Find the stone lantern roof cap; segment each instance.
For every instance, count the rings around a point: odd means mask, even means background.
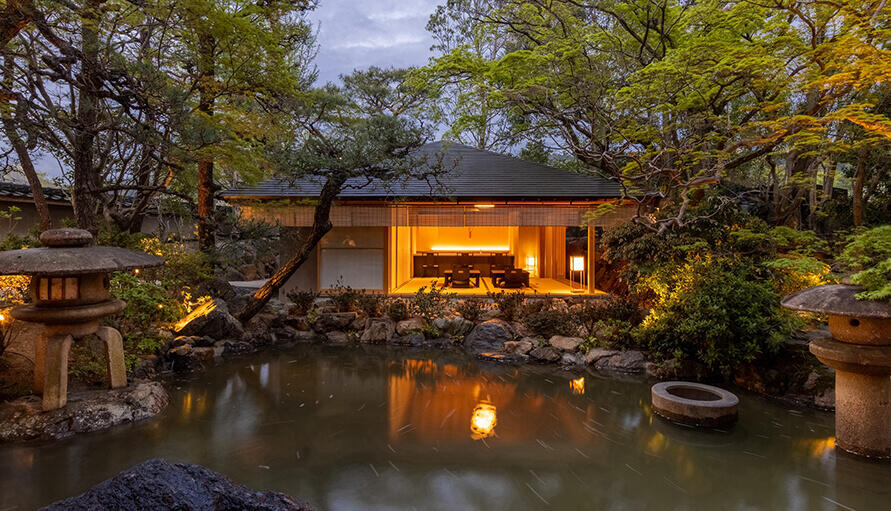
[[[93,236],[87,231],[78,229],[64,228],[48,230],[42,233],[40,239],[45,247],[0,252],[0,275],[66,276],[129,270],[157,266],[163,264],[164,260],[160,257],[145,253],[117,247],[99,246],[93,245]]]
[[[885,303],[869,300],[858,300],[854,295],[864,290],[858,286],[838,284],[810,288],[788,295],[781,301],[781,305],[789,309],[843,316],[884,319],[891,318],[891,305]]]

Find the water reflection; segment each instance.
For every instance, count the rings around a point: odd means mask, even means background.
[[[206,465],[252,487],[277,489],[311,501],[320,509],[535,509],[539,508],[662,509],[835,509],[835,502],[856,509],[871,509],[891,496],[890,466],[839,458],[834,449],[832,415],[791,409],[744,394],[740,423],[726,431],[702,431],[676,426],[654,416],[649,404],[649,384],[638,379],[617,380],[590,373],[556,375],[542,368],[484,365],[455,352],[391,351],[384,347],[339,348],[303,346],[291,352],[237,360],[173,385],[171,406],[161,419],[104,434],[87,436],[52,445],[0,447],[0,508],[31,508],[80,491],[143,459],[156,456]]]
[[[487,401],[483,401],[476,405],[473,411],[471,419],[471,438],[478,440],[492,436],[497,422],[497,418],[496,407]]]
[[[569,381],[569,385],[572,392],[574,394],[580,395],[585,393],[585,377],[580,377]]]

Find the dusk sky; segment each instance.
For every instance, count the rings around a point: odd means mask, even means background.
[[[319,72],[318,85],[337,80],[339,75],[348,74],[356,68],[364,69],[373,65],[384,67],[402,67],[425,64],[430,55],[431,37],[425,28],[429,17],[441,1],[433,0],[320,0],[319,6],[309,16],[319,30],[318,38],[319,50],[316,62]]]

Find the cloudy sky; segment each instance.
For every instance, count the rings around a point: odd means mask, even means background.
[[[317,9],[309,15],[318,28],[319,51],[316,62],[319,72],[319,84],[337,80],[340,74],[348,74],[356,68],[364,69],[372,65],[383,67],[400,67],[425,64],[430,54],[431,38],[425,29],[428,18],[442,0],[320,0]]]

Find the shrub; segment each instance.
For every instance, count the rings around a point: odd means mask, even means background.
[[[489,298],[496,304],[505,320],[512,321],[518,318],[526,301],[525,295],[521,292],[506,292],[502,290],[497,293],[493,292],[488,293]]]
[[[466,298],[457,305],[456,310],[462,317],[470,321],[477,321],[487,309],[486,303],[481,298]]]
[[[171,322],[187,314],[179,303],[171,299],[166,288],[155,282],[147,280],[129,272],[114,272],[110,280],[110,292],[112,296],[127,302],[127,307],[116,316],[118,320],[122,334],[127,335],[132,331],[144,331],[154,324],[160,322]]]
[[[293,289],[286,294],[287,297],[296,307],[298,315],[305,315],[313,308],[315,301],[318,297],[319,293],[313,290],[305,290]]]
[[[641,347],[638,337],[638,331],[631,322],[611,318],[607,318],[596,322],[591,330],[591,334],[583,347],[586,350],[595,347],[624,350],[633,349],[637,349]]]
[[[775,353],[793,328],[792,317],[779,307],[779,297],[774,291],[770,283],[756,278],[753,267],[711,260],[698,260],[679,265],[667,265],[645,280],[657,297],[652,309],[641,325],[642,338],[655,353],[666,358],[690,359],[700,361],[713,370],[730,373],[737,364],[751,362],[762,356]]]
[[[341,281],[338,281],[329,297],[338,312],[348,312],[356,310],[359,297],[361,292],[353,289],[349,286],[343,285]]]
[[[585,328],[589,333],[593,333],[597,323],[604,321],[612,320],[629,323],[632,327],[637,325],[643,320],[643,312],[636,303],[624,297],[611,297],[606,299],[582,300],[571,307],[571,311],[576,323]]]
[[[357,309],[363,313],[368,317],[379,317],[381,314],[384,301],[383,295],[368,293],[361,293],[357,298]]]
[[[547,339],[555,335],[572,336],[576,335],[579,326],[574,315],[570,310],[565,307],[559,307],[546,301],[532,302],[525,310],[522,320],[523,324],[533,333]]]
[[[400,298],[393,298],[395,299],[388,300],[386,304],[386,315],[395,321],[402,321],[409,318],[409,304],[404,300]]]
[[[448,312],[451,304],[450,300],[453,295],[444,292],[432,284],[427,292],[427,286],[421,287],[416,293],[412,299],[412,307],[419,316],[423,317],[429,321],[437,317],[445,316]]]

